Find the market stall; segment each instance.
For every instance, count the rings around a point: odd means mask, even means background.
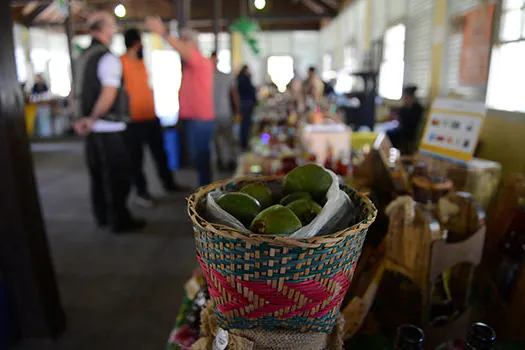
[[[522,335],[510,330],[508,325],[489,316],[490,310],[509,310],[506,303],[516,304],[514,317],[521,315],[517,296],[523,285],[523,272],[510,248],[503,252],[491,250],[491,258],[497,266],[512,266],[512,274],[501,275],[501,270],[487,268],[486,242],[504,242],[514,248],[520,241],[507,234],[494,239],[494,219],[520,232],[517,222],[501,214],[507,211],[499,207],[497,215],[489,215],[488,230],[486,209],[491,210],[497,190],[501,168],[499,164],[472,158],[478,134],[455,108],[472,108],[455,102],[448,111],[454,120],[439,130],[445,143],[452,144],[451,138],[471,139],[473,143],[455,143],[467,150],[450,155],[450,147],[429,147],[438,137],[430,137],[437,118],[431,113],[420,149],[432,149],[409,157],[401,157],[384,133],[353,133],[338,123],[311,123],[312,117],[297,114],[283,102],[259,113],[252,140],[252,152],[243,155],[235,179],[213,184],[199,191],[190,198],[189,209],[194,225],[200,271],[188,282],[189,290],[169,342],[169,349],[204,349],[221,341],[234,347],[284,349],[291,339],[305,349],[386,348],[412,334],[412,340],[429,348],[461,349],[464,343],[486,342],[491,349],[497,333],[504,348],[513,349],[513,341],[520,340]],[[286,180],[316,162],[346,194],[355,207],[356,218],[342,226],[335,225],[328,229],[306,223],[286,232],[290,238],[270,237],[264,233],[281,234],[269,220],[258,226],[256,213],[245,221],[222,199],[239,191],[258,197],[261,191],[245,188],[264,184],[271,188],[271,199],[280,198],[280,205],[288,207]],[[322,218],[331,200],[328,194],[313,219]],[[514,218],[520,217],[523,206],[519,189],[517,195]],[[466,124],[463,135],[457,132],[457,122]],[[313,176],[316,183],[325,176],[320,173]],[[269,344],[260,339],[269,337],[276,340]],[[314,236],[308,238],[299,235],[306,231]],[[306,201],[295,193],[293,200]],[[276,211],[271,214],[278,217],[286,214]],[[490,293],[499,293],[499,298],[492,298]],[[221,214],[221,207],[231,215]]]

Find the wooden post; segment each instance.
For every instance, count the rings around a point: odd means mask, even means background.
[[[73,50],[73,39],[74,35],[73,16],[71,6],[71,0],[66,0],[68,15],[64,24],[67,38],[69,55],[70,59],[71,75],[71,93],[70,91],[71,96],[75,96],[74,93],[75,69],[74,65]]]
[[[179,31],[187,25],[189,20],[190,20],[191,14],[191,0],[175,0],[176,14],[178,25]]]
[[[221,17],[222,7],[222,1],[220,0],[213,0],[213,20],[214,42],[214,49],[218,54],[219,48],[219,42],[220,24],[219,22]]]
[[[248,16],[248,11],[247,0],[240,0],[239,6],[240,10],[240,17],[242,17],[243,18]]]
[[[46,234],[35,183],[32,160],[24,118],[24,99],[17,79],[12,29],[13,25],[9,1],[1,1],[0,6],[0,88],[0,271],[0,277],[7,294],[9,306],[13,311],[12,323],[16,329],[16,333],[23,338],[56,337],[64,330],[65,320],[56,283],[54,271],[51,261]]]
[[[178,28],[178,33],[180,37],[181,30],[187,25],[190,18],[190,14],[191,0],[174,0],[174,4],[176,8],[176,17]],[[189,151],[187,145],[187,140],[184,131],[183,121],[179,119],[179,121],[176,126],[179,136],[180,163],[181,167],[185,167],[191,165],[191,160],[189,155]],[[181,61],[182,69],[184,69],[184,61]]]

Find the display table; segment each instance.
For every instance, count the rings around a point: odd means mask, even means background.
[[[67,120],[63,106],[63,100],[55,97],[49,97],[51,98],[31,99],[26,103],[25,107],[26,129],[29,136],[42,137],[48,137],[59,136],[63,134],[67,127]]]
[[[396,329],[401,323],[414,323],[426,329],[429,349],[433,338],[450,342],[447,350],[463,349],[454,343],[455,338],[463,339],[471,322],[483,319],[484,291],[471,276],[474,268],[470,268],[467,279],[460,268],[456,270],[456,262],[468,262],[473,266],[479,264],[484,242],[484,215],[478,214],[477,203],[488,204],[493,195],[480,196],[499,178],[500,167],[494,163],[475,161],[462,168],[452,163],[445,167],[436,161],[416,157],[411,164],[403,163],[398,151],[392,148],[387,136],[371,132],[351,133],[344,125],[308,125],[303,123],[293,126],[271,111],[273,107],[264,109],[265,113],[273,113],[269,121],[259,114],[258,119],[261,123],[255,125],[251,152],[244,153],[239,160],[235,177],[284,174],[290,158],[297,165],[314,161],[324,165],[327,154],[332,153],[332,159],[352,150],[353,183],[361,183],[380,211],[377,220],[368,232],[360,260],[355,262],[351,283],[341,308],[341,313],[347,323],[342,329],[346,340],[345,349],[391,349]],[[185,286],[186,294],[168,342],[168,350],[190,349],[201,335],[200,310],[225,303],[208,304],[207,289],[199,269]],[[207,277],[215,273],[209,281],[212,299],[223,298],[229,306],[217,316],[221,318],[234,310],[242,316],[246,309],[236,308],[243,295],[248,301],[259,300],[260,290],[246,297],[247,290],[257,286],[260,281],[249,281],[246,276],[225,280],[217,270],[223,268],[221,257],[213,269],[199,261]],[[433,187],[420,187],[415,180],[422,177],[429,180],[440,177],[418,174],[422,169],[415,159],[425,161],[430,175],[442,175],[445,184],[454,182],[455,189],[468,190],[475,198],[454,192],[451,186],[436,194]],[[211,230],[212,224],[195,231],[198,253],[205,243],[214,248],[208,256],[217,259],[217,246],[221,256],[224,242],[208,242],[222,237],[222,233]],[[276,254],[276,248],[267,254],[256,254],[252,251],[260,245],[243,246],[241,258],[233,272],[237,273],[248,264],[244,262],[255,260],[257,264]],[[434,321],[443,315],[436,312],[431,320],[431,306],[462,301],[461,306],[464,316],[454,310],[448,317],[445,327]],[[437,338],[431,331],[451,326],[457,329],[453,335]],[[433,299],[435,291],[440,286],[450,290],[436,303]],[[524,344],[504,344],[498,342],[499,348],[512,350],[525,348]],[[459,279],[466,282],[467,293],[458,293]],[[281,328],[288,328],[291,323],[278,315]],[[401,201],[398,206],[389,206],[402,195],[411,202]],[[236,237],[225,249],[231,251],[240,238]],[[264,289],[265,296],[275,297],[275,292]],[[327,262],[334,255],[332,251],[326,254]],[[417,199],[423,195],[429,195],[429,200]],[[462,327],[456,326],[458,320],[462,317]],[[471,286],[474,303],[469,299]],[[247,284],[243,286],[232,287],[234,283]],[[243,328],[226,325],[225,329]],[[259,322],[263,316],[250,319]],[[334,314],[340,312],[337,304]],[[285,262],[295,262],[294,257]],[[471,227],[471,222],[479,224]]]

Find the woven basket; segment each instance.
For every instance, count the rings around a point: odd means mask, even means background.
[[[377,211],[369,199],[346,186],[340,186],[350,197],[357,209],[357,224],[345,230],[333,234],[299,240],[288,238],[245,233],[225,226],[208,222],[199,213],[205,204],[206,195],[211,191],[233,191],[250,182],[280,182],[280,177],[252,177],[218,182],[198,190],[188,199],[188,211],[193,224],[198,259],[207,280],[210,296],[215,303],[215,309],[219,326],[225,329],[246,329],[259,328],[268,330],[278,328],[301,332],[331,332],[336,323],[342,301],[351,281],[356,264],[359,258],[368,228],[375,219]]]

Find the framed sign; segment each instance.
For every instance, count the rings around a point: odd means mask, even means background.
[[[437,98],[432,105],[427,122],[419,148],[420,152],[459,162],[466,162],[470,161],[477,145],[479,136],[486,113],[486,108],[484,103],[442,98]]]

